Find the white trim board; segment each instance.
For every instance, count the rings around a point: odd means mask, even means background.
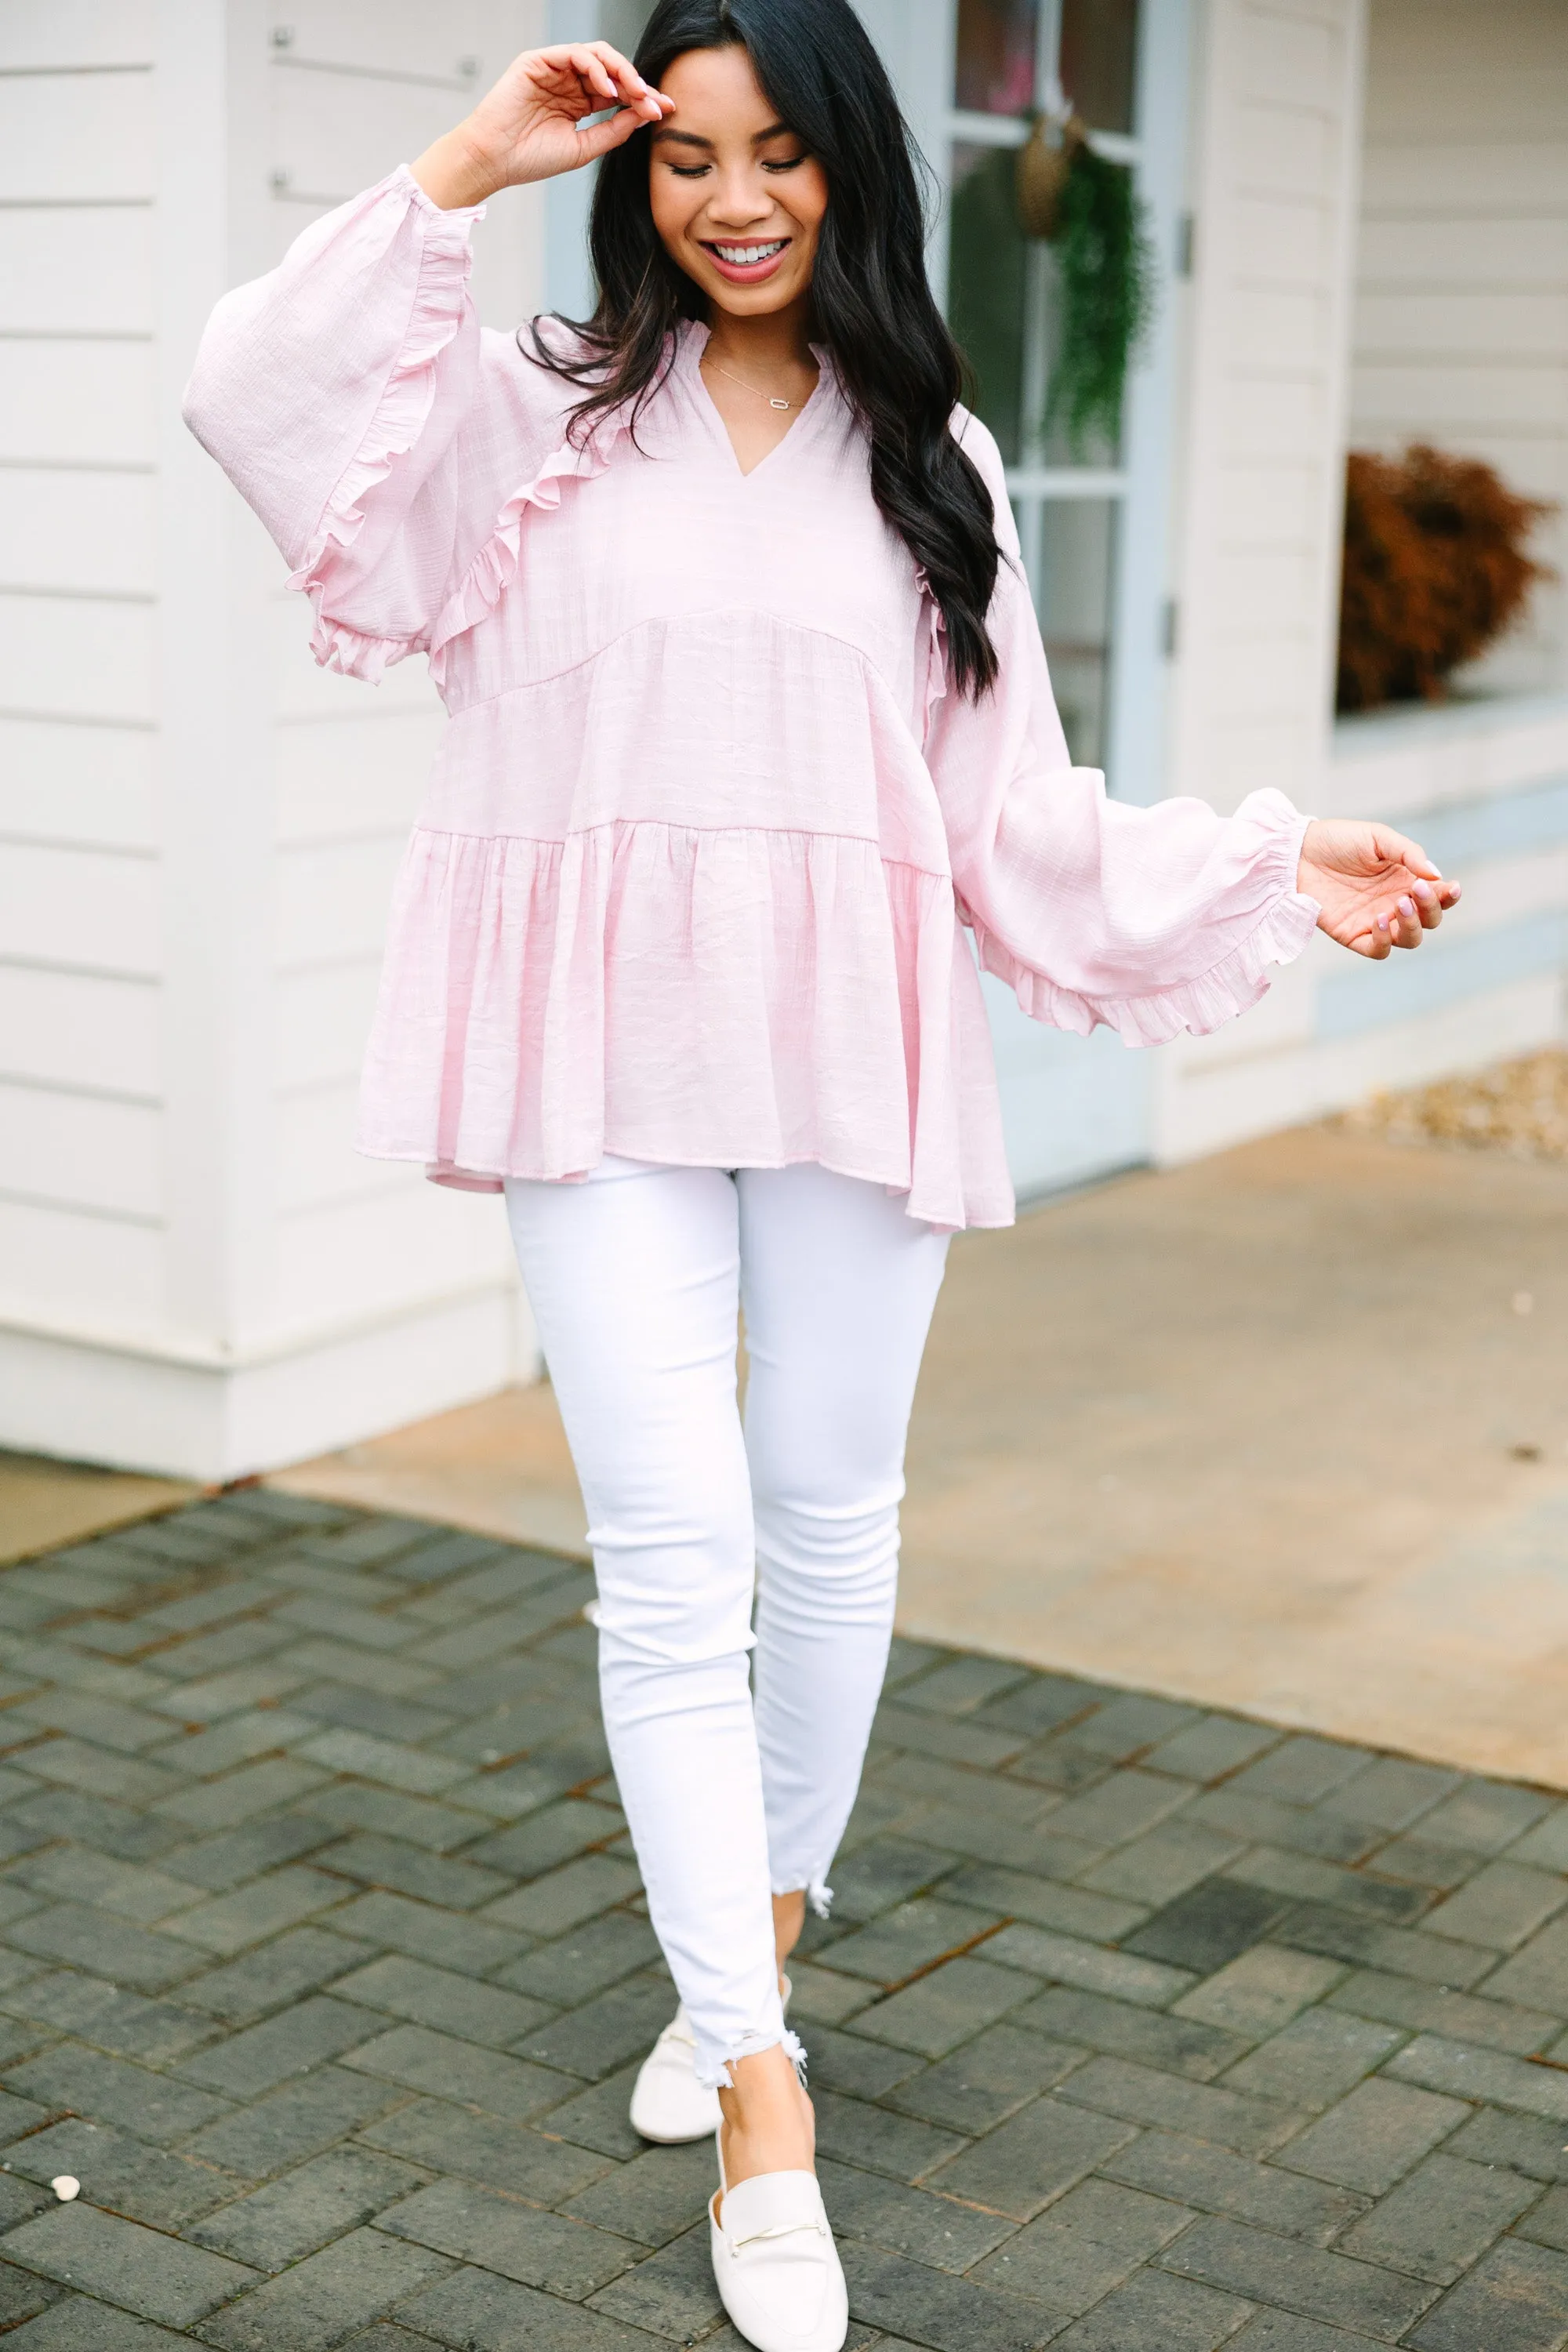
[[[535,1376],[537,1359],[526,1302],[514,1285],[499,1284],[399,1318],[325,1338],[292,1351],[232,1368],[13,1327],[0,1328],[0,1391],[7,1399],[2,1441],[16,1449],[217,1484],[341,1448]]]
[[[1255,1054],[1190,1066],[1163,1102],[1157,1165],[1174,1165],[1344,1109],[1380,1089],[1414,1087],[1563,1042],[1563,982],[1556,972],[1536,974],[1405,1020],[1390,1020],[1353,1036],[1291,1038]]]
[[[1317,808],[1323,815],[1369,815],[1395,821],[1407,814],[1518,789],[1568,773],[1568,694],[1552,694],[1380,712],[1338,722],[1323,771]]]

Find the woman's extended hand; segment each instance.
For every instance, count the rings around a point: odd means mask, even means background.
[[[479,204],[505,186],[546,179],[579,168],[623,142],[635,130],[662,121],[674,104],[644,81],[626,57],[604,41],[533,49],[519,56],[464,121],[435,142],[411,167],[414,175],[436,205],[447,209]],[[587,117],[609,108],[617,109],[603,121],[584,127]]]
[[[1393,947],[1415,948],[1460,898],[1460,885],[1445,880],[1419,845],[1389,827],[1363,821],[1318,820],[1307,826],[1296,887],[1320,905],[1319,927],[1342,946],[1378,961],[1387,956]]]

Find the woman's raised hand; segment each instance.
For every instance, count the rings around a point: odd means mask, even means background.
[[[1363,821],[1319,820],[1308,825],[1302,846],[1297,888],[1320,903],[1319,927],[1344,948],[1379,961],[1395,948],[1415,948],[1461,895],[1458,883],[1446,881],[1419,845],[1389,827]]]
[[[607,43],[599,41],[529,50],[517,58],[464,121],[430,146],[410,168],[433,202],[446,209],[479,204],[505,186],[546,179],[579,168],[623,142],[636,129],[661,121],[674,105],[645,81],[627,59]],[[617,110],[595,124],[586,119],[607,109]]]

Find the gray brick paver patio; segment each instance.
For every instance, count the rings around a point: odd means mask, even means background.
[[[631,2073],[673,2000],[647,1920],[600,1729],[580,1565],[447,1529],[241,1489],[5,1572],[0,1584],[0,2333],[19,2352],[150,2352],[184,2343],[244,2351],[657,2352],[674,2344],[737,2352],[707,2271],[705,2150],[643,2148],[625,2116]],[[812,2054],[824,2182],[852,2286],[851,2352],[1563,2352],[1568,2327],[1568,1803],[1554,1796],[974,1656],[898,1643],[830,1922],[812,1922],[795,1966],[795,2018]],[[69,2170],[82,2198],[60,2207],[47,2183]]]

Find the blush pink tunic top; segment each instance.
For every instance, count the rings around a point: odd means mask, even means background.
[[[656,1162],[765,1167],[808,1160],[905,1193],[911,1215],[944,1227],[1006,1223],[1014,1213],[978,960],[1040,1021],[1084,1033],[1106,1022],[1136,1045],[1212,1029],[1262,993],[1267,966],[1300,951],[1318,911],[1294,887],[1304,821],[1277,791],[1256,792],[1228,821],[1190,797],[1143,809],[1108,800],[1099,772],[1072,767],[1057,715],[994,441],[962,411],[953,426],[990,484],[1005,555],[990,620],[1001,679],[978,703],[948,686],[939,615],[916,564],[871,498],[867,445],[824,354],[818,387],[774,452],[744,476],[698,370],[707,330],[687,326],[634,436],[616,415],[574,447],[566,423],[578,391],[479,322],[468,289],[472,212],[438,210],[405,169],[306,230],[279,269],[222,300],[201,344],[186,418],[269,529],[314,606],[317,660],[369,682],[409,654],[426,654],[451,719],[401,872],[363,1084],[360,1147],[468,1186],[583,1176],[607,1153]]]

